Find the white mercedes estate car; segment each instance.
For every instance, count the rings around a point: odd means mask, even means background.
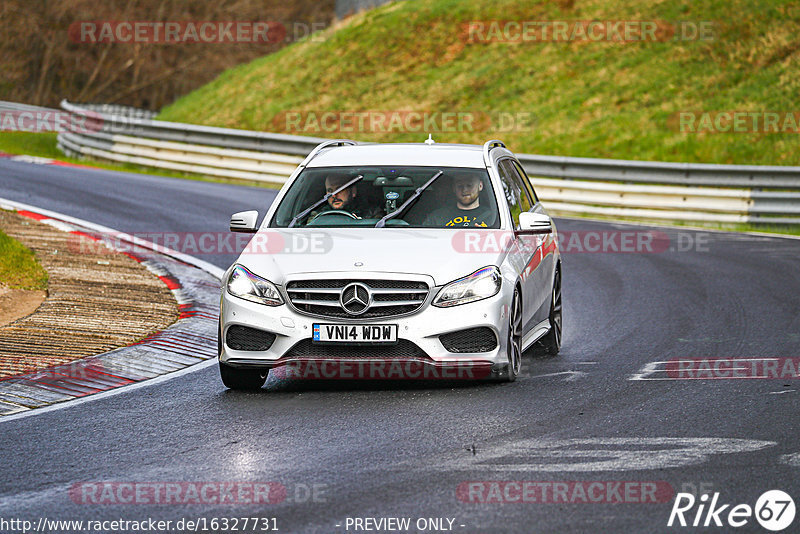
[[[257,210],[232,215],[230,231],[255,233],[237,261],[226,271],[222,284],[218,348],[221,379],[231,389],[262,388],[270,371],[280,376],[324,378],[486,378],[513,382],[520,371],[523,352],[532,347],[555,355],[560,349],[562,333],[561,261],[555,228],[518,160],[500,141],[492,140],[482,146],[427,143],[411,144],[361,144],[345,139],[319,144],[291,175],[259,225]]]

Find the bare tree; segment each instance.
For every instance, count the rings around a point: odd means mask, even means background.
[[[0,53],[3,58],[3,74],[0,78],[0,99],[55,107],[62,98],[78,101],[114,102],[152,109],[158,109],[213,79],[226,69],[278,50],[287,43],[184,43],[180,44],[80,42],[70,38],[70,26],[83,21],[252,21],[275,21],[293,29],[294,25],[329,24],[334,18],[334,0],[222,0],[211,2],[186,2],[179,0],[127,0],[125,4],[92,0],[4,0],[0,5],[0,26],[5,37],[0,43]]]

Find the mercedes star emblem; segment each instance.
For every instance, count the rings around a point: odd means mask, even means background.
[[[371,293],[368,287],[362,283],[355,282],[347,285],[342,289],[340,296],[340,305],[349,315],[359,315],[365,312],[369,307],[371,303],[372,297]]]

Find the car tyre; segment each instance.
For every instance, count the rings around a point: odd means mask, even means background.
[[[519,287],[515,287],[509,314],[509,322],[507,346],[508,363],[507,364],[507,371],[503,377],[506,382],[511,382],[515,381],[520,372],[522,363],[522,330],[523,326],[522,311],[522,301]]]
[[[237,390],[256,390],[261,388],[266,381],[268,370],[235,368],[221,362],[219,363],[221,379],[227,388]],[[222,355],[222,326],[220,321],[218,331],[218,357]]]
[[[539,341],[540,347],[545,354],[556,355],[560,350],[562,342],[563,324],[563,309],[561,289],[561,274],[559,268],[554,276],[553,291],[549,315],[549,320],[551,327],[547,334]]]

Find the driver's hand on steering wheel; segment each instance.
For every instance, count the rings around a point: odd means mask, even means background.
[[[321,217],[329,215],[339,215],[348,217],[352,219],[357,220],[362,218],[351,212],[351,211],[334,209],[332,210],[322,211],[313,215],[307,222],[306,224],[310,223]]]

